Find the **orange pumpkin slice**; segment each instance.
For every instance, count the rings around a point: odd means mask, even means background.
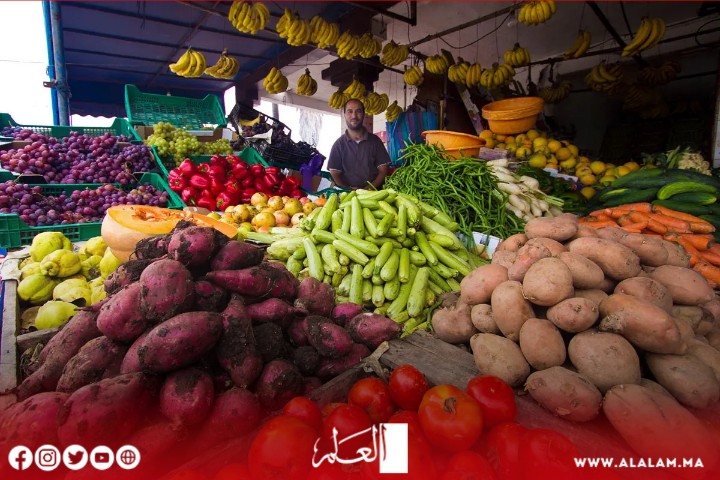
[[[235,238],[237,234],[237,229],[230,225],[201,214],[184,211],[148,206],[134,205],[119,205],[108,209],[102,223],[101,234],[103,239],[112,252],[120,261],[125,262],[129,259],[138,241],[151,236],[167,234],[173,229],[180,220],[187,220],[199,226],[214,228],[230,238]]]

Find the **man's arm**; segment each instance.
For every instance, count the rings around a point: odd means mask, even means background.
[[[337,186],[348,189],[354,190],[357,188],[349,186],[343,175],[343,172],[339,170],[329,170],[335,184]]]
[[[385,164],[377,167],[378,169],[378,175],[372,181],[373,186],[377,189],[381,189],[385,179],[389,172],[389,164]]]

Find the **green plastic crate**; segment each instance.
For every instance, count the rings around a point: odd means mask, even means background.
[[[101,222],[93,222],[61,225],[39,226],[35,227],[29,226],[15,214],[0,214],[0,248],[17,248],[29,245],[37,234],[47,231],[57,231],[62,233],[72,241],[81,241],[100,235],[101,227]],[[161,191],[169,192],[167,208],[179,209],[185,206],[180,197],[174,192],[170,190],[168,185],[158,173],[143,173],[139,179],[139,184],[149,184]],[[68,194],[76,190],[99,188],[102,184],[49,184],[40,186],[45,196],[58,195],[64,193]],[[126,189],[132,189],[132,186],[127,186]]]
[[[123,118],[116,118],[110,126],[104,127],[99,127],[95,126],[91,127],[75,126],[52,126],[36,125],[18,124],[8,113],[0,113],[0,130],[4,127],[8,126],[13,127],[18,126],[18,127],[31,129],[35,132],[54,137],[60,138],[69,136],[70,132],[76,132],[93,136],[100,136],[108,132],[114,135],[125,135],[129,137],[134,141],[141,142],[142,140],[135,130],[127,120]]]
[[[256,164],[260,164],[264,166],[270,166],[269,163],[252,148],[244,148],[238,155],[241,159],[250,165]],[[168,178],[169,172],[176,167],[174,160],[170,157],[160,157],[157,152],[156,148],[152,146],[153,155],[155,156],[155,160],[164,176],[164,178]],[[189,158],[196,164],[209,163],[212,156],[210,155],[189,156]]]
[[[135,85],[127,84],[125,88],[125,102],[127,117],[132,125],[141,124],[151,126],[161,121],[168,122],[177,127],[196,129],[200,129],[206,124],[213,124],[219,126],[227,126],[227,121],[224,110],[217,95],[208,95],[201,99],[154,94],[141,92]]]

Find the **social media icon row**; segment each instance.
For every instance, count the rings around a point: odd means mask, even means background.
[[[61,455],[60,450],[52,445],[42,445],[33,453],[30,449],[24,446],[15,446],[8,454],[9,465],[14,469],[20,471],[26,470],[32,466],[33,461],[39,470],[48,471],[55,470],[62,462],[69,470],[79,470],[83,468],[89,463],[97,470],[108,470],[115,462],[121,468],[128,470],[136,468],[140,461],[141,456],[137,448],[131,445],[122,446],[115,452],[107,446],[97,446],[89,453],[82,445],[71,445],[65,448]]]

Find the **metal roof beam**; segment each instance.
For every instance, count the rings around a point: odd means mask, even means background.
[[[152,72],[141,72],[118,68],[99,65],[71,64],[68,65],[78,68],[91,68],[95,70],[102,70],[123,73],[132,73],[145,75],[177,78],[177,75],[170,73],[160,73],[156,75]],[[221,82],[228,83],[232,80],[214,78],[209,76],[193,80],[213,82]],[[240,70],[249,74],[255,70]]]

